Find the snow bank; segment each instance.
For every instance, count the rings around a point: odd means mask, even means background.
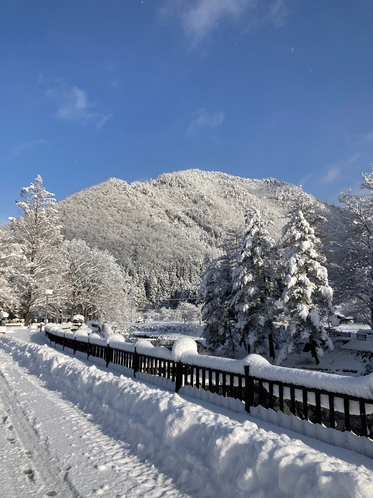
[[[373,374],[362,377],[357,377],[343,376],[305,370],[282,367],[272,365],[265,359],[259,355],[252,354],[246,357],[242,362],[250,366],[250,375],[268,380],[279,381],[286,383],[294,384],[311,388],[324,389],[330,392],[346,394],[373,400]]]
[[[149,340],[141,339],[134,344],[125,342],[123,336],[118,334],[110,336],[108,340],[110,347],[133,352],[135,350],[141,354],[170,360],[179,361],[187,364],[245,375],[245,365],[250,366],[250,374],[255,377],[317,389],[323,389],[333,393],[345,394],[373,400],[373,374],[361,377],[355,377],[329,374],[325,373],[271,365],[266,359],[259,355],[252,354],[241,360],[234,360],[226,358],[201,355],[197,354],[197,345],[194,339],[185,337],[180,339],[174,343],[172,352],[164,347],[154,347]],[[89,336],[86,330],[79,329],[75,335],[76,339],[85,342],[89,342]],[[46,329],[56,335],[64,334],[66,338],[68,333],[55,326],[50,326]],[[99,344],[107,345],[106,341]]]
[[[306,443],[282,433],[264,429],[262,423],[254,423],[251,419],[240,422],[187,401],[178,395],[151,388],[130,379],[116,376],[111,372],[100,371],[96,366],[86,366],[78,360],[59,353],[49,347],[26,343],[5,336],[0,341],[0,346],[32,374],[40,378],[47,389],[60,392],[62,396],[90,415],[96,423],[102,425],[112,437],[125,441],[140,459],[150,462],[166,475],[170,477],[181,492],[197,497],[216,498],[236,497],[279,498],[287,497],[324,498],[373,498],[373,466],[369,459],[340,450],[338,456],[329,456],[325,451],[333,452],[333,448],[316,442]],[[358,464],[350,463],[355,457]]]
[[[172,360],[172,352],[163,346],[159,347],[154,347],[149,340],[142,339],[137,341],[135,347],[136,345],[136,352],[145,355],[154,357]]]
[[[89,342],[92,344],[98,345],[106,347],[107,345],[107,341],[106,339],[101,337],[100,335],[96,333],[92,333],[89,337]]]
[[[192,339],[188,338],[182,338],[180,339],[174,343],[172,350],[172,354],[174,361],[182,361],[181,358],[185,355],[191,354],[192,355],[198,355],[196,342]]]
[[[129,352],[134,352],[135,348],[135,344],[131,343],[126,343],[124,337],[120,334],[111,334],[107,339],[108,344],[111,348],[116,349],[123,350]]]
[[[89,338],[90,334],[87,330],[84,330],[80,329],[76,331],[75,336],[76,340],[82,342],[88,343],[89,342]]]

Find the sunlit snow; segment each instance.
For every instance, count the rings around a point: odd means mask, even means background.
[[[0,441],[2,451],[1,482],[2,495],[18,497],[39,496],[55,492],[57,496],[164,497],[268,497],[373,497],[373,461],[357,453],[338,448],[259,420],[261,413],[256,413],[257,418],[215,406],[207,401],[190,398],[191,389],[185,388],[178,394],[120,375],[116,372],[87,362],[82,355],[76,358],[47,346],[42,333],[21,330],[0,337],[0,408],[4,423]],[[188,338],[180,347],[179,355],[197,354]],[[270,369],[274,367],[254,357],[252,367]]]

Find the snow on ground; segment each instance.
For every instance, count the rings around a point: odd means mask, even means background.
[[[323,371],[340,375],[358,376],[365,375],[372,372],[371,359],[371,355],[362,353],[373,353],[373,336],[372,331],[369,326],[361,324],[345,324],[333,329],[340,333],[349,333],[351,337],[332,337],[335,350],[326,354],[320,358],[320,364],[316,365],[310,353],[305,353],[293,354],[288,357],[283,365],[292,368],[304,368],[308,370],[314,370]],[[366,334],[366,341],[357,339],[357,334],[359,331]]]
[[[322,371],[339,375],[345,375],[358,377],[367,373],[367,364],[360,358],[354,354],[351,354],[351,350],[341,348],[344,342],[334,341],[335,350],[326,354],[320,358],[320,364],[316,365],[314,358],[312,358],[311,353],[296,353],[292,354],[284,361],[283,365],[290,368],[295,368],[304,369],[312,371]],[[367,363],[371,363],[369,359],[366,359]],[[364,341],[355,341],[360,343]]]
[[[132,339],[136,339],[138,337],[142,337],[152,339],[158,339],[167,342],[172,342],[184,337],[189,337],[199,341],[200,343],[204,344],[205,340],[201,338],[204,327],[197,323],[171,322],[168,321],[164,322],[156,322],[154,321],[149,323],[133,323],[129,326],[130,330],[130,335]]]
[[[46,345],[43,334],[19,329],[0,336],[0,413],[3,423],[0,439],[1,454],[0,479],[1,496],[12,497],[52,496],[163,497],[298,497],[354,497],[373,498],[373,460],[353,452],[334,447],[261,421],[245,414],[239,414],[149,385],[58,351]]]

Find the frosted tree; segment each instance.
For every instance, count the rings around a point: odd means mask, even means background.
[[[298,211],[284,228],[284,245],[288,250],[286,256],[285,288],[283,292],[283,299],[286,315],[289,321],[286,333],[286,342],[277,358],[277,363],[280,364],[293,350],[295,345],[306,343],[305,350],[310,350],[317,364],[319,359],[325,349],[333,350],[333,345],[326,332],[323,322],[333,313],[332,302],[333,292],[328,282],[328,271],[323,265],[325,259],[320,252],[320,241],[316,236],[313,229],[304,217],[302,211]]]
[[[14,268],[14,283],[16,287],[16,291],[19,296],[21,309],[24,315],[26,326],[29,322],[32,313],[45,306],[45,289],[55,290],[55,296],[58,291],[58,285],[60,274],[60,263],[59,256],[62,239],[54,195],[46,190],[43,185],[41,176],[37,175],[34,183],[22,189],[21,194],[23,200],[15,202],[22,211],[22,216],[18,218],[11,218],[11,231],[13,239],[19,250],[17,264]]]
[[[96,285],[95,298],[92,304],[92,313],[97,314],[98,319],[120,323],[123,327],[128,319],[129,313],[129,309],[128,294],[131,287],[131,282],[128,276],[117,262],[113,255],[107,251],[103,251],[96,249],[92,249],[92,261],[93,265],[96,269],[94,277]]]
[[[280,297],[279,284],[276,268],[278,261],[278,257],[274,242],[266,228],[267,222],[262,221],[259,210],[255,209],[246,212],[244,233],[241,238],[235,267],[233,271],[233,279],[231,304],[236,316],[236,329],[238,333],[240,345],[244,344],[249,352],[264,353],[270,348],[270,355],[274,358],[273,333],[275,329],[273,324],[276,311],[276,300]]]
[[[205,325],[204,330],[204,336],[209,347],[213,350],[225,346],[228,355],[234,356],[237,345],[234,326],[235,323],[234,314],[230,304],[232,285],[232,268],[230,260],[227,254],[218,258],[214,259],[207,255],[205,258],[205,275],[200,287],[199,296],[202,303],[201,316]]]
[[[362,175],[364,180],[360,187],[365,191],[365,195],[357,195],[350,192],[340,194],[340,201],[344,203],[348,211],[345,222],[346,232],[346,237],[343,249],[338,255],[339,259],[339,275],[338,298],[351,306],[351,311],[373,329],[373,172]]]
[[[92,249],[82,240],[76,239],[72,241],[65,241],[63,245],[63,252],[66,265],[65,281],[67,300],[66,306],[69,310],[71,317],[76,314],[81,314],[87,319],[96,319],[112,321],[123,323],[128,317],[128,293],[130,289],[129,278],[116,262],[114,257],[106,251],[101,251],[96,248]]]
[[[17,248],[13,242],[8,229],[4,227],[0,227],[0,311],[11,312],[18,312],[19,300],[12,282],[14,278],[14,264],[18,259],[18,252]]]

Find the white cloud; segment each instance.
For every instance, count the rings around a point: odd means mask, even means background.
[[[336,180],[340,175],[341,171],[340,167],[336,167],[331,167],[326,175],[324,176],[323,181],[325,183],[330,183]]]
[[[45,141],[42,139],[36,139],[38,140],[33,140],[29,142],[17,145],[14,147],[13,152],[14,156],[18,156],[22,154],[26,151],[35,147],[45,144]]]
[[[95,111],[96,103],[89,101],[87,92],[75,86],[71,89],[53,88],[47,90],[47,95],[57,103],[56,117],[62,120],[77,122],[84,125],[89,124],[93,124],[101,128],[113,115]]]
[[[369,144],[373,142],[373,131],[368,131],[370,132],[362,133],[346,133],[345,136],[346,141],[357,144]]]
[[[288,9],[288,2],[285,0],[275,0],[270,4],[268,13],[265,17],[266,21],[273,24],[277,27],[284,25],[289,12]],[[294,49],[291,50],[294,51]]]
[[[362,142],[366,144],[367,143],[372,143],[373,141],[373,131],[372,131],[368,133],[367,133],[362,136]]]
[[[161,12],[162,19],[172,19],[176,18],[182,25],[184,32],[190,40],[192,47],[194,47],[211,34],[219,25],[219,23],[227,19],[243,22],[244,28],[250,28],[255,25],[271,23],[277,27],[285,23],[288,12],[288,0],[176,0],[165,0]]]
[[[216,127],[222,124],[224,120],[224,112],[220,112],[208,113],[203,109],[198,112],[198,117],[191,122],[187,131],[187,135],[195,135],[201,128],[210,127]]]
[[[322,179],[322,183],[331,183],[340,178],[343,169],[357,162],[361,155],[360,153],[356,153],[346,160],[335,163],[330,165],[327,173]]]

